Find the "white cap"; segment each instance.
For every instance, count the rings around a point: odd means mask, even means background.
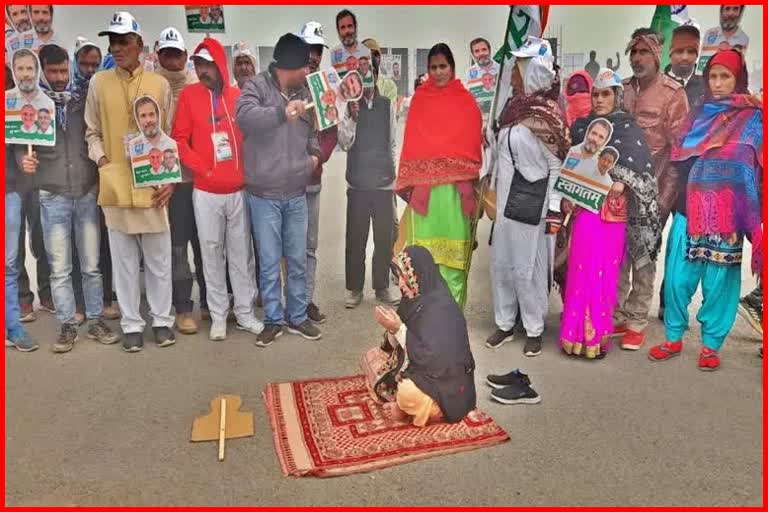
[[[186,51],[185,43],[181,34],[175,27],[168,27],[161,32],[158,42],[158,51],[167,48],[174,48],[182,51]]]
[[[205,60],[210,62],[214,62],[214,60],[207,48],[203,47],[198,50],[193,56],[193,58],[201,58]]]
[[[599,70],[593,84],[593,89],[601,90],[613,87],[617,87],[623,90],[623,85],[619,74],[611,69],[607,68],[603,68]]]
[[[303,25],[298,35],[307,45],[321,45],[328,48],[324,40],[322,25],[318,22],[314,21],[310,21]]]
[[[547,60],[554,60],[554,58],[550,44],[547,40],[532,36],[528,36],[523,46],[518,49],[519,50],[512,51],[512,55],[518,58],[528,58],[541,57]]]
[[[248,56],[252,56],[254,55],[252,51],[248,45],[246,41],[240,41],[233,47],[233,58],[236,58],[242,55]]]
[[[111,34],[123,35],[126,34],[134,34],[142,36],[142,32],[138,23],[130,13],[125,11],[119,11],[114,13],[110,22],[108,29],[98,33],[99,36],[103,36]]]
[[[93,47],[100,50],[100,48],[94,43],[89,40],[83,36],[77,36],[75,45],[73,55],[77,55],[79,51],[86,47]]]

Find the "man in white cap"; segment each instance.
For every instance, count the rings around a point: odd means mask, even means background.
[[[308,226],[307,233],[307,317],[315,323],[321,324],[326,321],[326,317],[314,302],[317,262],[316,252],[318,247],[320,200],[321,182],[323,166],[328,160],[337,144],[337,126],[318,132],[318,142],[320,146],[320,162],[313,172],[310,183],[307,189]],[[310,21],[301,28],[299,35],[309,46],[309,69],[311,74],[318,71],[322,60],[323,50],[329,47],[325,43],[321,23],[314,21]]]
[[[172,300],[176,315],[177,330],[184,334],[195,334],[198,328],[193,312],[194,303],[191,299],[194,278],[189,264],[188,249],[191,242],[195,261],[196,276],[200,292],[201,311],[207,311],[206,288],[200,247],[192,200],[192,176],[188,168],[182,164],[182,183],[177,184],[169,204],[168,211],[171,231],[173,295]],[[174,27],[167,27],[160,34],[157,53],[158,61],[155,72],[165,78],[170,84],[173,98],[172,103],[172,111],[176,111],[181,92],[187,85],[198,82],[196,74],[187,68],[188,55],[181,32]]]
[[[252,50],[245,41],[241,41],[233,48],[233,74],[237,84],[238,88],[242,89],[246,80],[255,77],[258,70],[258,63],[255,55]]]
[[[134,114],[134,103],[140,96],[151,96],[160,108],[160,126],[168,134],[172,112],[172,94],[167,80],[153,72],[145,71],[139,60],[144,44],[139,24],[129,12],[114,12],[107,29],[98,34],[109,37],[109,46],[115,62],[115,68],[97,73],[91,81],[85,106],[86,136],[90,158],[99,166],[99,203],[102,207],[109,235],[116,290],[122,311],[123,350],[135,353],[143,348],[143,332],[145,324],[140,312],[140,261],[143,256],[146,281],[146,293],[151,313],[155,341],[160,348],[176,343],[172,328],[174,319],[171,313],[172,286],[171,269],[171,239],[166,208],[174,190],[173,184],[153,188],[133,188],[131,164],[126,156],[126,142],[135,137],[139,129]]]

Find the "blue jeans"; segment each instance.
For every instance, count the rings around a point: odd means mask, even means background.
[[[247,194],[253,235],[257,245],[259,261],[259,288],[262,297],[264,310],[264,323],[268,325],[283,325],[287,322],[292,325],[299,325],[307,319],[307,279],[306,275],[307,255],[306,251],[307,241],[308,214],[306,196],[302,195],[296,198],[287,200],[270,200]],[[287,261],[286,305],[284,310],[281,301],[281,289],[280,263],[283,256]]]
[[[22,203],[20,195],[15,192],[5,193],[5,317],[6,333],[17,333],[22,330],[18,292],[18,280],[19,274],[18,261],[18,245],[21,226],[21,215]]]
[[[75,199],[41,190],[40,195],[41,219],[44,241],[50,267],[50,279],[54,304],[58,320],[63,324],[75,324],[76,303],[72,280],[73,263],[72,258],[72,233],[74,228],[75,243],[79,260],[86,317],[90,320],[100,319],[103,313],[103,285],[99,262],[101,228],[96,193],[90,192],[79,199]]]

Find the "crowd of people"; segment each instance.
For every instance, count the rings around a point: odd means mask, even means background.
[[[189,53],[179,29],[168,27],[159,34],[154,72],[141,64],[145,34],[129,12],[116,12],[100,36],[108,39],[109,60],[98,45],[80,36],[71,55],[51,32],[35,52],[19,50],[6,62],[6,87],[30,96],[39,89],[56,103],[56,146],[6,145],[6,345],[27,352],[39,347],[21,324],[35,320],[34,297],[25,270],[27,237],[36,264],[39,308],[56,314],[61,327],[53,352],[71,351],[85,322],[87,337],[134,353],[143,349],[146,322],[140,311],[142,270],[154,341],[160,348],[175,344],[177,333],[197,333],[192,289],[198,282],[201,318],[210,321],[209,336],[214,342],[226,339],[230,314],[236,328],[253,335],[256,346],[269,346],[285,331],[315,341],[326,319],[315,299],[322,169],[338,145],[346,154],[345,307],[357,308],[364,296],[368,234],[373,223],[372,287],[380,304],[375,317],[412,359],[399,404],[423,425],[431,417],[461,418],[474,404],[474,387],[455,404],[455,386],[469,386],[474,366],[463,319],[477,222],[483,210],[494,220],[490,245],[490,272],[496,329],[485,342],[493,350],[514,339],[516,325],[525,332],[524,355],[539,356],[551,289],[557,287],[564,303],[558,343],[565,355],[602,359],[615,341],[625,350],[639,350],[645,342],[664,225],[671,219],[660,298],[666,337],[648,351],[649,359],[661,362],[681,353],[691,298],[701,283],[704,299],[698,314],[703,341],[698,368],[711,371],[720,367],[719,351],[739,312],[762,334],[762,282],[751,295],[739,300],[744,238],[752,242],[751,268],[759,277],[762,266],[762,102],[748,90],[744,48],[722,47],[709,57],[701,75],[696,73],[701,43],[698,27],[684,24],[672,33],[668,70],[661,69],[664,36],[647,27],[633,31],[626,49],[633,75],[622,79],[614,67],[575,73],[562,81],[549,42],[532,36],[514,54],[510,96],[496,119],[484,119],[476,100],[458,78],[453,50],[441,42],[430,49],[427,74],[418,79],[408,110],[401,156],[396,156],[397,88],[391,80],[379,76],[381,49],[375,39],[358,40],[358,19],[346,8],[335,16],[340,45],[330,51],[331,63],[341,74],[355,69],[359,60],[370,60],[375,83],[347,106],[336,126],[318,131],[305,76],[318,70],[327,45],[321,24],[313,21],[277,40],[268,70],[259,73],[254,53],[245,44],[236,47],[231,64],[220,41],[208,36]],[[147,188],[134,187],[126,144],[137,131],[176,142],[183,181]],[[603,207],[596,213],[563,197],[556,185],[563,171],[594,155],[612,182]],[[530,402],[536,393],[528,387],[502,385],[526,380],[516,373],[491,377],[494,398],[503,403]],[[500,76],[487,39],[475,38],[469,46],[478,66]],[[488,177],[498,200],[490,206],[476,194],[486,151],[495,155]],[[427,389],[425,371],[447,376],[451,385]],[[397,197],[408,203],[401,220],[396,215]],[[120,333],[104,321],[120,319]],[[430,338],[441,334],[450,350]],[[156,107],[137,113],[143,100]],[[491,141],[483,125],[493,125]]]

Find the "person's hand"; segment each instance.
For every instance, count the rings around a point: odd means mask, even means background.
[[[305,110],[305,105],[303,100],[293,100],[288,102],[285,109],[286,117],[288,121],[294,121],[304,114]]]
[[[557,234],[561,227],[563,218],[560,212],[556,212],[552,210],[548,210],[545,220],[545,234]]]
[[[574,209],[574,205],[570,200],[563,198],[561,201],[561,212],[565,215],[571,214],[572,213]]]
[[[613,183],[609,192],[609,196],[614,198],[620,196],[624,191],[625,186],[624,183],[617,181]]]
[[[376,306],[374,313],[376,321],[390,333],[397,333],[403,323],[400,318],[394,310],[383,306]]]
[[[359,102],[354,101],[356,102],[349,102],[348,105],[348,110],[351,117],[355,122],[357,122],[360,109],[360,107]]]
[[[175,188],[175,184],[168,184],[155,188],[152,197],[152,204],[154,208],[162,208],[167,206],[174,192]]]
[[[39,160],[37,158],[37,154],[33,151],[31,155],[25,154],[22,159],[22,172],[29,174],[34,174],[39,164]]]
[[[97,164],[98,168],[101,168],[106,165],[109,164],[109,160],[105,157],[107,156],[102,156],[99,160]]]

